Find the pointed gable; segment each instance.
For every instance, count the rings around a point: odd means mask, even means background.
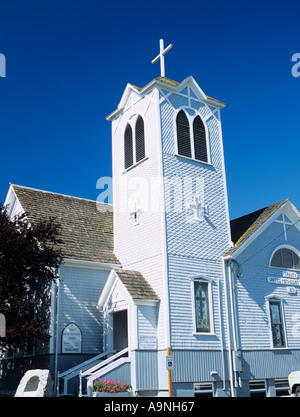
[[[252,236],[272,215],[290,199],[286,199],[279,202],[269,206],[233,220],[230,223],[232,240],[235,246],[229,250],[226,254],[227,256],[232,254]]]
[[[139,271],[113,268],[109,276],[101,294],[98,303],[98,308],[103,308],[110,296],[112,291],[115,286],[116,281],[122,284],[123,288],[124,288],[131,299],[135,302],[145,301],[157,303],[160,300],[156,293],[148,282],[144,277]]]
[[[128,104],[128,100],[132,100],[132,93],[136,96],[144,97],[147,94],[154,88],[157,87],[166,93],[173,92],[179,93],[183,95],[185,92],[189,95],[191,99],[200,99],[208,105],[211,105],[217,108],[221,108],[225,107],[225,103],[222,102],[206,95],[192,76],[189,76],[184,80],[180,83],[165,77],[158,77],[154,79],[145,86],[141,88],[129,83],[127,85],[117,108],[117,109],[107,116],[106,119],[112,121],[121,114]]]
[[[141,273],[137,271],[118,269],[113,269],[117,276],[121,281],[131,296],[133,300],[151,300],[160,301],[157,295],[150,285]]]

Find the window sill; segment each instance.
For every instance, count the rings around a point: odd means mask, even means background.
[[[180,158],[185,159],[191,161],[201,164],[208,166],[212,166],[213,165],[209,162],[202,161],[195,159],[185,156],[177,154],[174,155],[178,158]]]
[[[195,336],[215,336],[216,338],[216,334],[215,333],[199,332],[193,332],[192,335]]]
[[[283,267],[278,267],[270,265],[268,265],[269,268],[274,269],[285,271],[294,272],[300,272],[300,269],[295,269]]]
[[[281,347],[275,348],[277,347],[271,347],[270,349],[271,351],[286,350],[290,350],[290,348],[288,347]]]
[[[149,159],[149,157],[146,157],[144,158],[138,162],[126,169],[122,172],[122,175],[126,173],[136,167],[143,163],[145,161]]]

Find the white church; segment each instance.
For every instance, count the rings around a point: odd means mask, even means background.
[[[13,353],[0,361],[0,392],[14,392],[23,372],[29,369],[50,369],[54,382],[55,395],[91,395],[91,388],[96,378],[130,383],[135,396],[216,397],[282,396],[288,392],[288,373],[300,368],[300,213],[288,198],[230,222],[226,185],[221,116],[225,104],[207,95],[192,76],[178,82],[165,78],[164,56],[171,46],[165,49],[161,40],[160,55],[152,62],[161,61],[161,75],[143,87],[127,84],[117,108],[107,118],[112,125],[113,205],[58,194],[11,184],[5,201],[11,216],[24,211],[31,222],[55,216],[62,226],[64,261],[59,270],[59,279],[52,284],[45,307],[48,312],[50,342],[36,348],[24,355]]]

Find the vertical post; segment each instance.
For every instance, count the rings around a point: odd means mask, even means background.
[[[56,384],[56,395],[58,398],[60,394],[59,389],[60,374],[61,373],[57,372],[56,377],[56,382],[55,380]]]
[[[162,39],[160,39],[160,59],[161,73],[161,77],[165,77],[165,71],[164,54],[164,40]]]
[[[82,397],[82,371],[80,368],[79,375],[79,397]]]
[[[161,77],[165,77],[165,68],[164,55],[174,46],[171,44],[166,48],[164,50],[164,40],[162,39],[160,39],[160,52],[158,56],[151,61],[152,64],[156,63],[160,58]]]
[[[173,397],[172,382],[172,371],[170,370],[166,371],[168,372],[168,385],[169,397]],[[167,356],[170,356],[171,354],[171,348],[169,347],[167,347]]]

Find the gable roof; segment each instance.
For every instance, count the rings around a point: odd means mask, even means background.
[[[114,268],[113,271],[121,281],[132,298],[134,300],[154,300],[159,301],[159,298],[148,282],[140,272],[131,270],[119,269]]]
[[[290,199],[286,199],[279,202],[243,216],[233,220],[230,223],[231,231],[231,235],[234,245],[228,252],[227,250],[226,256],[233,254],[237,249],[259,229],[276,211],[286,203]]]
[[[114,287],[114,283],[118,280],[120,281],[129,295],[133,301],[137,302],[142,301],[159,302],[159,298],[149,283],[139,271],[113,268],[110,273],[98,301],[97,307],[102,308],[104,307],[111,293],[112,288]]]
[[[37,222],[48,219],[52,216],[61,226],[61,238],[64,243],[58,246],[62,249],[64,259],[72,259],[119,265],[120,263],[113,252],[113,213],[108,209],[109,205],[100,203],[93,201],[39,190],[15,185],[11,186],[30,222]],[[97,208],[96,204],[100,204],[104,210],[100,212]]]

